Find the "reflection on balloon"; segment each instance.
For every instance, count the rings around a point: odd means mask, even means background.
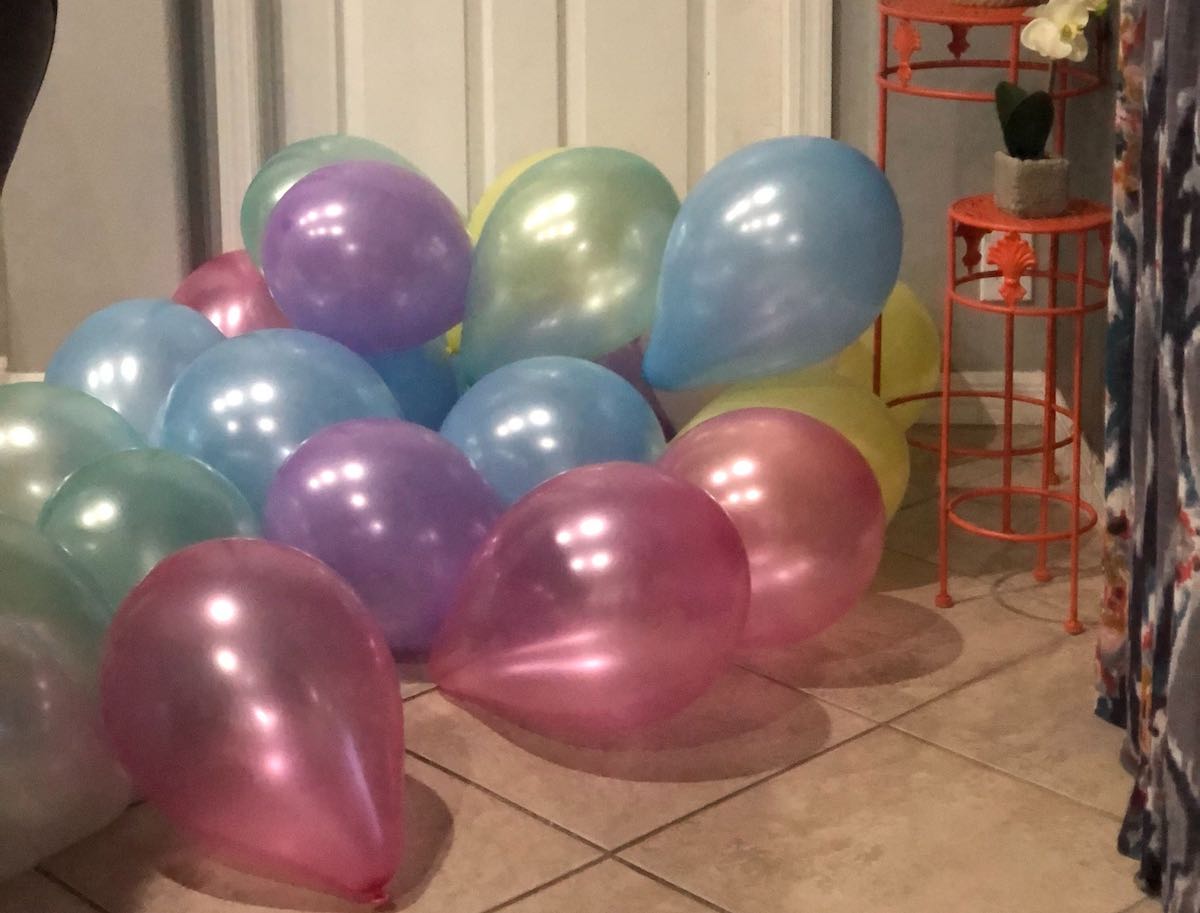
[[[0,516],[0,705],[0,871],[2,881],[108,824],[124,810],[131,797],[127,780],[105,746],[101,727],[96,681],[101,640],[107,615],[102,602],[62,551],[28,525],[11,517]]]
[[[649,330],[664,245],[679,204],[671,184],[652,164],[634,154],[615,149],[588,147],[564,150],[529,167],[499,199],[476,245],[460,356],[466,377],[472,381],[503,365],[536,355],[567,355],[593,360],[624,345]]]
[[[98,400],[72,389],[41,383],[0,384],[0,513],[34,523],[46,501],[69,475],[83,466],[107,454],[145,446],[145,439],[120,416]]]
[[[201,462],[163,450],[144,449],[111,454],[83,467],[68,478],[43,509],[38,525],[44,533],[67,550],[95,581],[113,613],[122,599],[162,558],[190,544],[214,538],[258,535],[258,523],[252,508],[232,484]]]
[[[262,331],[227,340],[202,355],[183,374],[169,395],[156,438],[162,447],[202,460],[233,482],[256,510],[261,509],[268,485],[278,468],[306,438],[319,429],[352,418],[397,417],[400,409],[379,375],[362,359],[335,342],[304,331],[279,329]]]
[[[159,409],[176,379],[197,356],[223,340],[222,333],[200,314],[167,299],[135,299],[116,303],[88,317],[73,331],[53,355],[45,374],[46,383],[77,389],[92,396],[114,409],[142,434],[150,432]]]
[[[838,141],[814,137],[783,137],[752,144],[723,160],[701,179],[684,201],[664,252],[656,313],[645,362],[646,378],[656,387],[670,390],[765,376],[814,364],[840,351],[873,323],[896,280],[900,260],[902,228],[899,209],[888,179],[863,154]]]
[[[432,429],[439,428],[459,395],[457,380],[444,338],[440,337],[422,346],[398,352],[367,356],[366,360],[379,374],[397,400],[406,419]]]
[[[786,409],[752,408],[732,411],[708,420],[673,441],[659,463],[661,469],[702,487],[722,505],[737,527],[748,554],[751,577],[750,609],[742,644],[749,648],[778,646],[803,640],[828,626],[852,608],[870,586],[882,554],[886,518],[880,491],[872,470],[852,444],[831,428],[808,416]]]
[[[172,295],[173,300],[204,315],[228,338],[257,330],[288,327],[289,323],[271,297],[265,281],[257,267],[244,250],[224,253],[205,262],[188,275]]]
[[[470,215],[467,225],[467,230],[472,242],[477,244],[484,225],[491,214],[500,198],[515,181],[531,167],[541,161],[561,151],[561,147],[552,147],[534,153],[521,159],[510,165],[497,176],[487,187]]]
[[[238,867],[367,903],[383,903],[399,857],[402,744],[401,709],[393,665],[380,631],[348,585],[319,561],[296,550],[262,540],[226,539],[193,545],[163,560],[125,600],[112,624],[101,675],[104,721],[119,757],[140,792],[176,824]]]
[[[342,423],[315,433],[282,467],[269,490],[264,516],[267,537],[295,546],[323,560],[349,582],[382,626],[393,653],[408,658],[423,658],[440,623],[448,611],[468,559],[503,511],[500,499],[460,451],[432,431],[400,420],[362,420]]]
[[[298,181],[273,209],[263,237],[263,268],[271,293],[285,315],[296,327],[325,335],[359,352],[370,354],[407,349],[427,342],[462,321],[471,262],[471,245],[454,206],[427,178],[387,163],[356,161],[324,166]]]
[[[636,390],[613,372],[591,362],[569,357],[548,356],[520,361],[494,371],[468,390],[451,410],[442,427],[442,434],[461,449],[508,504],[548,478],[571,468],[608,461],[650,462],[658,457],[666,443],[654,411]]]
[[[453,698],[480,706],[537,733],[578,742],[606,741],[675,714],[699,696],[728,668],[744,625],[749,594],[749,569],[738,533],[721,508],[701,490],[645,464],[608,463],[567,472],[541,485],[505,513],[470,564],[452,612],[435,645],[429,668],[436,682]]]
[[[812,417],[836,430],[856,447],[871,467],[879,484],[888,518],[892,517],[901,504],[908,484],[910,466],[908,445],[903,432],[882,400],[853,383],[826,371],[812,370],[737,384],[729,388],[701,410],[685,428],[684,433],[710,418],[738,409],[761,407],[791,409]]]
[[[896,285],[883,310],[883,345],[882,349],[880,397],[886,402],[902,397],[931,391],[937,389],[940,372],[941,344],[938,331],[929,313],[907,284],[901,282]],[[874,331],[872,327],[838,355],[834,363],[835,372],[869,390],[873,389]],[[902,428],[908,428],[921,418],[925,401],[915,401],[891,406],[892,416]]]
[[[303,177],[320,167],[342,161],[379,161],[416,171],[415,167],[402,156],[383,145],[357,136],[339,134],[313,137],[290,144],[273,155],[262,167],[251,182],[243,199],[240,216],[243,241],[248,254],[257,265],[261,263],[261,240],[270,212],[288,190]]]

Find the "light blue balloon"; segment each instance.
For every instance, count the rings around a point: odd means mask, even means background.
[[[655,319],[644,361],[645,378],[657,389],[679,389],[770,375],[811,365],[837,353],[858,337],[878,316],[898,277],[902,245],[902,221],[896,197],[887,179],[868,158],[844,143],[816,137],[787,137],[755,143],[726,158],[705,175],[686,198],[671,231],[663,258]]]
[[[271,329],[232,338],[204,353],[182,374],[169,395],[155,437],[159,446],[202,460],[231,481],[260,513],[268,486],[279,467],[303,441],[319,429],[351,418],[402,417],[397,402],[380,377],[364,360],[340,344],[315,334],[291,329]]]
[[[46,383],[80,390],[103,402],[126,419],[137,430],[145,435],[151,430],[155,417],[175,381],[197,356],[226,339],[204,315],[166,299],[130,299],[113,304],[89,316],[66,339],[52,357],[45,375]]]
[[[650,406],[630,384],[613,372],[594,363],[567,356],[545,356],[518,361],[491,372],[463,394],[442,425],[441,433],[462,450],[509,505],[541,482],[567,470],[589,464],[610,461],[652,462],[666,447],[662,430]]]
[[[436,431],[458,398],[459,388],[455,372],[445,348],[445,337],[439,337],[424,345],[403,351],[370,356],[365,359],[381,376],[397,400],[406,419]]]

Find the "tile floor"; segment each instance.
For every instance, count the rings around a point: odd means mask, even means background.
[[[576,750],[470,716],[428,688],[406,686],[409,845],[394,889],[399,909],[421,913],[702,913],[993,913],[1121,913],[1156,909],[1132,884],[1133,864],[1115,853],[1114,839],[1129,787],[1117,759],[1122,734],[1092,717],[1092,637],[1067,638],[1060,628],[1064,583],[1036,584],[1024,568],[1031,552],[956,535],[952,541],[952,609],[934,609],[936,544],[929,460],[917,459],[912,495],[891,527],[888,551],[871,596],[838,625],[799,648],[749,657],[685,714],[620,751]],[[139,805],[103,832],[0,888],[0,913],[247,913],[351,910],[336,901],[235,873],[189,851],[151,808]],[[1085,621],[1094,622],[1098,590],[1098,540],[1093,532],[1083,549],[1082,602]],[[966,462],[953,470],[956,485],[976,480],[986,467]]]

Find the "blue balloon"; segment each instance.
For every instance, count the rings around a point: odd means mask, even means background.
[[[458,398],[459,388],[455,372],[445,348],[445,337],[438,337],[425,345],[402,351],[365,357],[367,361],[380,375],[397,400],[407,420],[434,430],[439,429],[446,416]]]
[[[54,354],[45,373],[46,383],[81,390],[111,407],[141,433],[149,433],[160,408],[175,381],[197,356],[226,339],[204,315],[167,299],[133,299],[119,302],[90,315],[72,332]]]
[[[809,366],[834,354],[855,340],[878,316],[898,277],[902,245],[902,221],[896,197],[886,177],[866,156],[841,142],[816,137],[786,137],[753,144],[726,158],[705,175],[686,198],[671,231],[663,258],[655,319],[644,361],[645,376],[655,388],[678,389],[764,376]]]
[[[652,409],[634,387],[613,372],[590,361],[564,356],[544,356],[514,362],[489,373],[468,390],[451,410],[440,431],[465,453],[507,504],[511,504],[535,486],[563,471],[588,464],[610,461],[652,462],[666,447],[663,433]]]
[[[279,467],[301,443],[319,429],[348,419],[401,417],[399,406],[380,376],[364,360],[340,344],[315,334],[289,328],[254,332],[230,339],[204,353],[182,374],[169,395],[155,437],[160,446],[202,460],[233,482],[256,510],[261,511],[268,486]]]

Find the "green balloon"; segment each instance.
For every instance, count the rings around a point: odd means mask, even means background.
[[[71,475],[44,508],[38,524],[42,531],[65,549],[90,576],[112,611],[161,559],[189,545],[213,538],[258,536],[257,516],[242,494],[228,480],[199,460],[162,450],[146,449],[119,453],[102,458]]]
[[[262,237],[270,212],[286,192],[303,177],[320,167],[338,162],[363,160],[388,162],[418,173],[419,169],[406,159],[382,144],[353,135],[333,134],[302,140],[288,145],[269,158],[249,184],[242,203],[240,218],[244,246],[254,263],[261,266],[261,249]]]
[[[45,502],[71,473],[101,457],[119,451],[147,446],[146,441],[126,420],[98,400],[76,390],[39,383],[0,384],[0,512],[34,524]]]
[[[484,226],[475,250],[459,360],[470,381],[508,363],[537,355],[565,355],[593,359],[609,354],[650,330],[660,269],[666,239],[679,208],[679,199],[665,176],[651,163],[632,153],[600,146],[567,149],[532,165],[503,193]]]
[[[109,616],[102,600],[66,554],[31,526],[14,518],[0,515],[0,835],[0,881],[106,825],[122,812],[130,798],[127,780],[105,746],[101,732],[98,690],[98,670],[103,632]]]

